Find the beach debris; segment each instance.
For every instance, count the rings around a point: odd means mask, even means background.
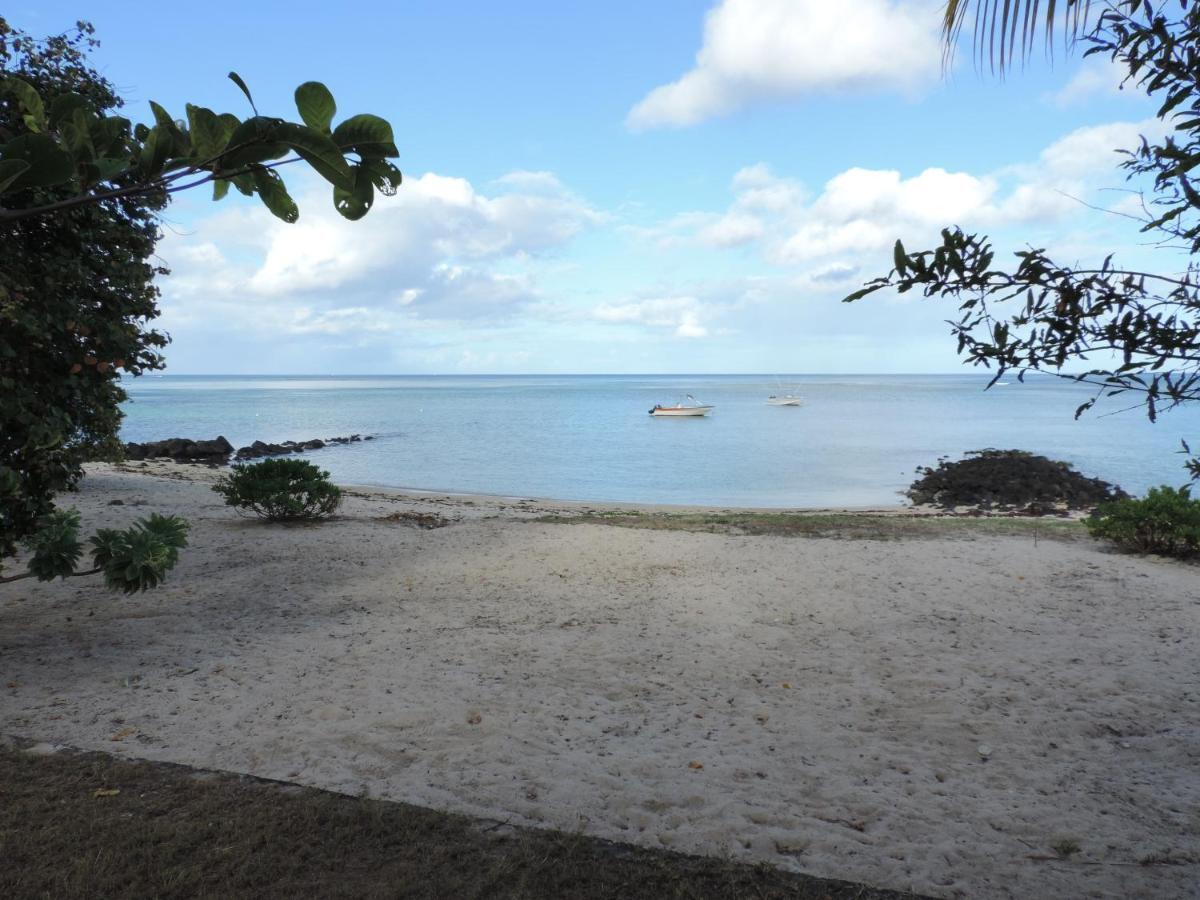
[[[377,521],[411,525],[428,530],[448,526],[453,522],[436,514],[412,512],[394,512],[387,515],[379,517]],[[578,622],[569,621],[559,627],[568,627]]]
[[[919,477],[905,492],[915,505],[933,505],[946,509],[969,507],[977,511],[996,510],[1027,516],[1065,515],[1067,510],[1089,510],[1101,503],[1129,496],[1121,488],[1096,478],[1090,478],[1075,471],[1070,463],[1053,460],[1021,450],[988,449],[968,452],[962,460],[939,459],[937,468],[917,467]]]
[[[468,715],[466,720],[468,724],[475,725],[480,724],[482,720],[482,717],[480,713],[476,711],[472,711]]]
[[[99,798],[116,796],[120,794],[120,789],[112,788],[97,788],[93,793],[93,798]]]
[[[703,764],[697,761],[693,760],[688,763],[688,768],[695,770],[700,770],[704,768]]]
[[[993,748],[986,744],[980,744],[977,748],[977,754],[984,760],[986,760],[993,755]]]
[[[111,741],[118,742],[122,741],[126,738],[131,736],[136,733],[137,729],[133,727],[125,727],[116,732],[110,739]]]

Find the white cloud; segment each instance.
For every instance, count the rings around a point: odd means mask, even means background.
[[[394,200],[381,200],[370,214],[369,228],[346,222],[319,200],[305,205],[305,215],[294,225],[272,222],[267,226],[268,248],[265,259],[248,283],[255,293],[278,296],[290,293],[343,288],[367,280],[402,280],[404,288],[412,288],[431,271],[430,261],[448,260],[479,261],[541,253],[562,245],[600,218],[587,204],[564,189],[549,173],[517,173],[500,180],[502,192],[490,197],[479,193],[467,180],[429,173],[408,181]],[[533,185],[535,193],[521,189]]]
[[[1114,63],[1109,58],[1092,57],[1079,68],[1062,88],[1047,95],[1046,99],[1055,106],[1064,107],[1075,105],[1094,98],[1112,98],[1122,94],[1121,84],[1129,70],[1122,64]],[[1130,95],[1140,94],[1135,90],[1131,90]]]
[[[408,180],[395,198],[380,198],[365,222],[347,222],[334,211],[325,192],[300,193],[301,220],[292,226],[280,222],[259,206],[242,203],[197,221],[187,236],[168,232],[157,253],[173,271],[164,282],[164,326],[177,332],[222,331],[260,340],[325,341],[336,338],[344,347],[386,344],[396,337],[452,328],[462,331],[472,323],[493,327],[540,303],[538,273],[549,259],[581,232],[599,222],[602,216],[548,173],[517,172],[500,179],[486,195],[464,179],[430,173]]]
[[[626,124],[633,129],[690,125],[731,112],[763,98],[796,97],[831,91],[879,90],[911,92],[937,77],[940,61],[938,4],[930,0],[856,0],[852,12],[842,5],[821,0],[725,0],[706,15],[703,45],[697,53],[695,67],[673,82],[654,89],[630,111]]]
[[[1044,225],[1086,210],[1079,200],[1100,186],[1121,182],[1115,148],[1136,146],[1138,136],[1161,137],[1164,127],[1156,118],[1137,122],[1119,122],[1077,129],[1045,148],[1034,162],[979,174],[934,167],[907,177],[898,170],[853,167],[834,175],[813,198],[793,179],[778,176],[762,163],[741,169],[732,180],[733,199],[725,213],[684,213],[645,233],[655,235],[662,246],[692,242],[703,246],[723,248],[757,244],[766,260],[777,265],[815,267],[806,277],[813,282],[833,277],[836,272],[853,271],[862,261],[861,256],[890,248],[898,235],[917,241],[931,240],[944,225],[992,229],[1013,225]]]
[[[670,331],[675,337],[692,338],[703,338],[709,334],[709,329],[703,324],[704,308],[697,298],[690,296],[654,298],[616,304],[602,304],[593,310],[593,317],[601,322],[626,324],[633,323]]]

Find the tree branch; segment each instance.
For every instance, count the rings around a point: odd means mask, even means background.
[[[5,584],[15,582],[27,578],[36,577],[32,571],[27,571],[14,576],[4,577],[0,577],[0,584]],[[104,570],[100,566],[89,570],[66,573],[58,577],[64,578],[71,577],[79,577],[88,576],[100,573]]]

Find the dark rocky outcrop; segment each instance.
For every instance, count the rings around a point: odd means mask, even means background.
[[[1023,451],[987,449],[968,453],[964,459],[952,462],[942,459],[936,468],[917,467],[918,478],[905,493],[914,504],[939,506],[943,508],[970,507],[981,510],[996,509],[1030,515],[1056,514],[1068,510],[1089,510],[1103,502],[1128,496],[1122,489],[1096,478],[1090,478],[1075,471],[1070,464]]]
[[[179,462],[220,464],[227,462],[234,449],[225,437],[220,436],[211,440],[196,440],[181,438],[173,438],[161,441],[141,443],[130,443],[125,445],[125,453],[128,460],[142,460],[165,457]]]
[[[142,443],[130,443],[125,445],[125,457],[132,462],[165,457],[180,462],[193,463],[224,464],[229,462],[231,456],[240,461],[283,455],[321,449],[333,444],[348,444],[365,440],[373,440],[373,436],[354,434],[324,440],[318,439],[296,442],[269,443],[256,440],[252,444],[237,449],[236,454],[232,445],[222,436],[212,440],[197,440],[178,438]]]
[[[332,444],[347,444],[365,439],[358,434],[342,437],[334,437],[327,440],[314,439],[299,442],[287,441],[276,444],[255,441],[250,445],[238,449],[236,456],[238,461],[303,452],[310,450],[322,449]]]

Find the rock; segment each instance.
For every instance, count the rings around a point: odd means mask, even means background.
[[[908,488],[907,495],[915,505],[930,504],[944,508],[971,507],[981,510],[996,508],[1031,516],[1061,514],[1063,509],[1090,509],[1103,502],[1128,496],[1120,488],[1096,478],[1090,478],[1075,471],[1069,463],[1053,460],[1024,451],[987,449],[967,453],[964,459],[952,462],[941,458],[936,468],[921,467],[916,471],[920,477]]]
[[[197,441],[183,438],[172,438],[163,441],[127,444],[125,450],[127,458],[133,460],[141,460],[166,457],[178,462],[224,463],[233,451],[232,445],[222,435],[214,439]]]
[[[304,442],[303,447],[306,449],[321,449],[325,447],[325,443],[319,439],[315,439]]]

